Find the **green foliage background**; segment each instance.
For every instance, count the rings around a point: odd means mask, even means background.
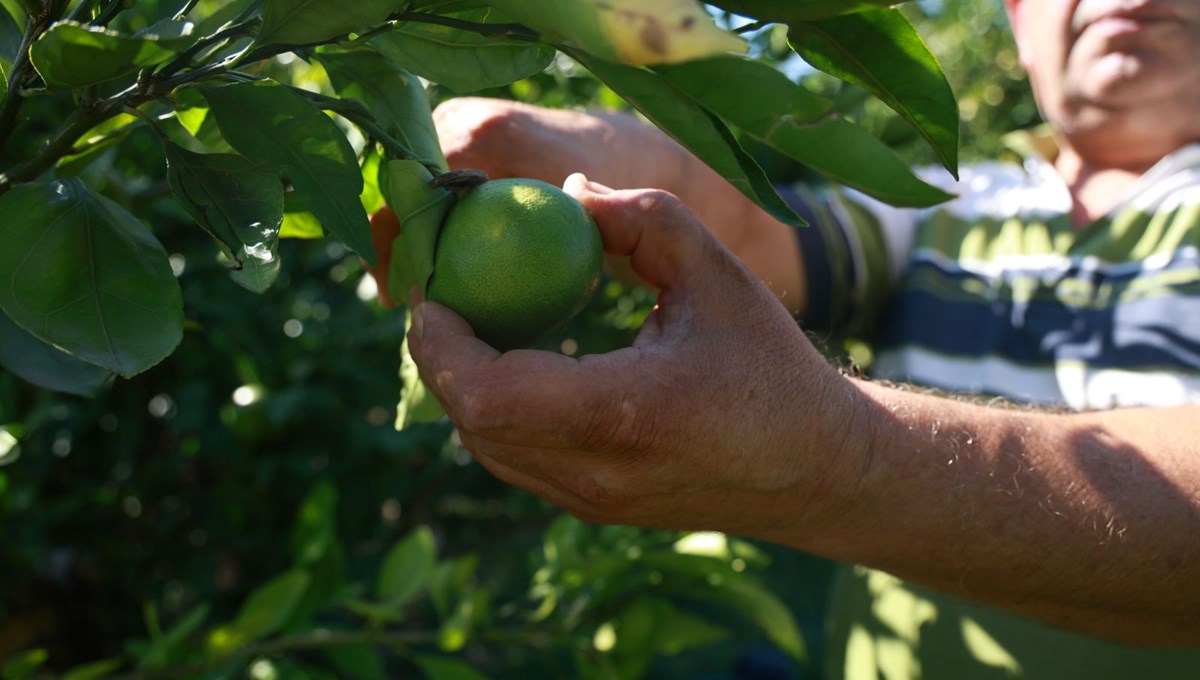
[[[305,506],[327,513],[331,549],[342,557],[340,583],[373,582],[393,545],[420,527],[429,527],[445,571],[460,570],[466,599],[445,611],[432,599],[416,602],[399,625],[414,649],[455,655],[492,677],[546,677],[591,664],[620,676],[688,676],[730,669],[746,650],[777,642],[729,602],[680,599],[678,618],[661,617],[664,592],[651,569],[632,569],[630,556],[661,552],[679,535],[617,528],[586,528],[529,495],[503,486],[474,464],[443,423],[398,432],[393,429],[402,316],[365,300],[362,263],[333,240],[285,239],[280,246],[284,269],[277,284],[259,296],[232,282],[211,241],[170,199],[159,141],[143,126],[120,138],[82,172],[90,185],[145,214],[171,252],[188,316],[182,345],[168,360],[132,380],[118,380],[92,400],[39,390],[8,373],[0,373],[0,424],[20,441],[0,456],[0,666],[28,649],[46,649],[53,670],[145,650],[157,627],[168,629],[201,608],[209,625],[234,619],[248,594],[295,565]],[[1002,150],[1002,133],[1037,121],[998,0],[945,0],[906,8],[944,67],[960,101],[964,159],[992,157]],[[790,669],[798,678],[819,674],[822,600],[832,565],[773,547],[747,545],[709,565],[709,573],[747,574],[787,602],[808,643],[807,661]],[[608,282],[583,316],[545,346],[586,354],[628,343],[651,301],[648,294]],[[554,106],[623,106],[621,99],[562,57],[541,74],[483,94]],[[278,677],[369,677],[413,672],[417,656],[388,655],[383,662],[302,654],[274,666]],[[681,654],[634,650],[602,660],[593,643],[606,625],[637,631],[638,621],[671,621],[697,644],[674,642]],[[885,106],[826,81],[846,111],[883,135],[915,163],[933,162],[924,148]],[[27,113],[32,121],[61,121],[67,101],[45,96],[29,100]],[[762,161],[777,182],[811,179],[799,166],[763,151]],[[324,72],[295,59],[274,66],[321,86]],[[11,159],[28,156],[40,139],[36,125],[4,151]],[[769,31],[754,38],[764,57],[783,57],[781,35]],[[330,627],[351,627],[356,618],[336,612],[324,620]],[[241,677],[243,663],[205,677]],[[723,634],[705,629],[695,620],[722,621]],[[455,94],[435,86],[435,102]],[[599,576],[584,567],[607,564]],[[561,557],[576,550],[576,563]]]

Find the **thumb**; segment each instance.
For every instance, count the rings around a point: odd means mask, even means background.
[[[649,284],[664,291],[692,289],[723,285],[713,280],[722,272],[740,269],[736,259],[724,249],[694,213],[672,194],[662,190],[645,189],[616,191],[590,181],[578,173],[568,178],[563,190],[576,198],[594,218],[601,233],[605,249],[609,254],[628,257],[634,271]]]
[[[448,307],[432,302],[422,302],[413,308],[411,328],[407,337],[410,352],[426,387],[434,392],[439,401],[452,415],[457,412],[461,384],[480,368],[490,363],[500,356],[500,352],[478,339],[467,321]]]

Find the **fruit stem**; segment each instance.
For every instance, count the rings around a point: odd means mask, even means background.
[[[434,178],[429,183],[432,188],[449,188],[453,190],[469,189],[486,183],[489,179],[484,171],[476,169],[462,169],[435,174]]]

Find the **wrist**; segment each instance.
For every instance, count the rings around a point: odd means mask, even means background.
[[[766,512],[755,533],[758,538],[833,557],[838,553],[837,546],[847,535],[861,530],[861,518],[870,514],[862,512],[874,475],[876,444],[881,426],[880,411],[868,394],[866,382],[848,377],[825,365],[820,381],[804,378],[802,384],[811,386],[800,391],[798,404],[788,412],[794,415],[809,412],[807,417],[795,417],[796,427],[791,429],[789,441],[784,444],[784,484],[763,505]]]

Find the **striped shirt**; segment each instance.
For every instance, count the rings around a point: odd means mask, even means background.
[[[873,375],[960,392],[991,394],[1038,404],[1064,404],[1076,409],[1200,402],[1200,143],[1173,152],[1145,174],[1111,212],[1080,230],[1070,224],[1071,196],[1050,163],[1034,155],[1022,164],[988,163],[965,167],[955,183],[942,171],[922,173],[926,179],[959,196],[949,203],[923,210],[896,209],[854,192],[837,195],[812,213],[814,227],[801,236],[810,272],[814,315],[805,326],[871,334],[876,349]]]
[[[1200,143],[1178,149],[1144,174],[1109,213],[1080,229],[1071,226],[1072,196],[1050,163],[1035,155],[1020,164],[985,163],[964,168],[957,183],[941,171],[920,173],[958,198],[927,210],[895,209],[850,190],[821,201],[805,196],[798,205],[813,226],[799,234],[811,291],[805,326],[811,330],[869,338],[875,351],[872,375],[957,392],[997,395],[1024,402],[1084,409],[1200,403]],[[852,680],[1011,677],[1070,679],[1200,678],[1200,649],[1161,650],[1112,644],[912,585],[878,571],[856,567],[841,570],[832,594],[827,677]]]

